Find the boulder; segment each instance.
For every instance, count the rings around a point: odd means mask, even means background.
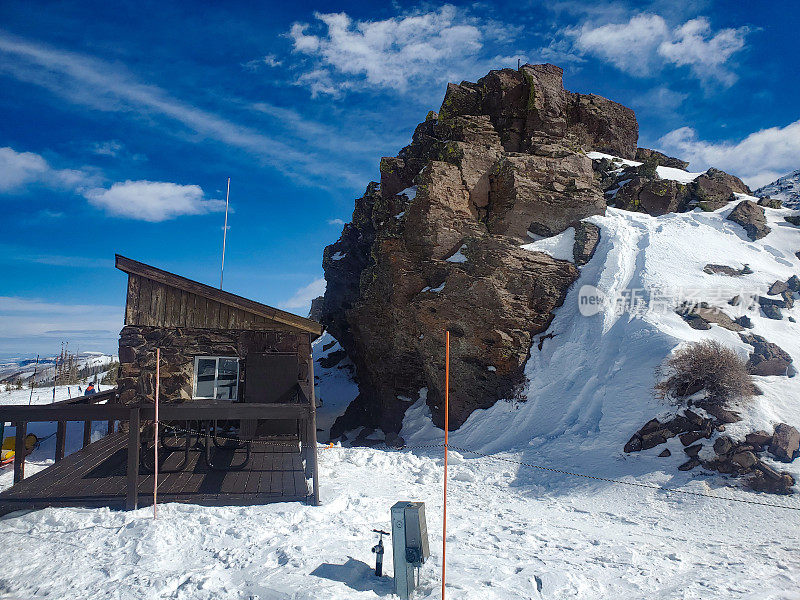
[[[736,318],[734,322],[744,328],[748,329],[752,329],[754,326],[751,319],[747,315],[743,315]]]
[[[704,431],[693,431],[691,432],[684,433],[679,436],[681,443],[685,446],[689,446],[693,444],[699,440],[705,437]]]
[[[688,457],[696,458],[703,447],[703,444],[696,444],[691,446],[683,448]]]
[[[779,209],[783,207],[780,199],[774,198],[770,198],[769,196],[765,196],[758,199],[758,205],[768,208],[775,209]]]
[[[574,261],[577,266],[582,266],[589,262],[594,254],[600,239],[600,231],[599,227],[591,223],[585,221],[581,221],[575,225],[575,239],[573,247],[573,255]]]
[[[730,458],[730,462],[735,465],[739,469],[745,471],[752,469],[758,461],[758,459],[752,451],[743,451],[733,454]]]
[[[785,216],[785,221],[791,224],[796,226],[800,226],[800,215],[794,215],[790,216]]]
[[[768,493],[781,494],[787,495],[792,493],[792,488],[795,483],[794,479],[789,473],[779,473],[767,465],[759,462],[757,467],[747,481],[749,486],[754,490]]]
[[[693,469],[701,464],[700,460],[697,458],[692,458],[678,467],[678,469],[682,471],[687,471]]]
[[[785,423],[780,423],[775,427],[774,432],[769,448],[770,453],[774,455],[779,460],[786,462],[792,461],[796,453],[800,447],[800,433],[796,428]]]
[[[637,175],[622,187],[614,197],[614,203],[617,208],[631,211],[644,212],[654,216],[659,216],[672,212],[684,212],[689,209],[690,195],[685,185],[673,180],[649,179]]]
[[[771,376],[779,376],[788,374],[793,360],[791,356],[776,344],[767,341],[764,337],[753,334],[740,334],[740,338],[746,343],[752,346],[754,351],[750,356],[747,364],[748,370],[752,375]]]
[[[675,168],[685,170],[688,168],[690,162],[681,160],[677,158],[671,157],[658,151],[644,148],[637,148],[635,158],[635,160],[640,162],[653,161],[658,166],[662,166]]]
[[[642,439],[638,434],[634,434],[626,444],[623,450],[627,453],[636,452],[642,450]]]
[[[719,455],[726,455],[733,447],[733,442],[728,436],[723,436],[714,441],[713,448],[715,453]]]
[[[744,275],[754,272],[746,265],[739,269],[726,265],[715,264],[709,263],[704,266],[703,271],[708,274],[720,274],[734,277],[738,277]]]
[[[746,442],[755,446],[764,446],[769,444],[772,440],[772,435],[765,431],[761,430],[749,433],[745,437]]]
[[[667,457],[671,456],[671,452],[669,449],[665,449],[660,453],[657,455],[660,457]]]
[[[779,280],[776,280],[770,287],[767,293],[769,295],[779,295],[789,290],[787,283]]]
[[[786,282],[787,288],[791,291],[796,292],[800,292],[800,278],[796,275],[792,275]]]
[[[762,306],[762,312],[765,317],[774,320],[782,320],[783,315],[779,307],[772,305]]]
[[[744,228],[749,238],[753,241],[764,237],[772,230],[767,226],[764,209],[751,200],[744,200],[737,205],[727,218],[738,224]]]

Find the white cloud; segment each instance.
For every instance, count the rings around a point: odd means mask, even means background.
[[[319,296],[324,295],[326,287],[326,282],[324,278],[317,278],[309,284],[297,290],[292,297],[282,304],[283,308],[300,312],[304,315],[308,313],[313,299]]]
[[[583,52],[594,55],[609,62],[618,68],[633,75],[643,76],[649,74],[653,67],[654,54],[660,43],[668,37],[669,31],[667,24],[661,16],[644,14],[631,17],[627,23],[608,24],[597,27],[585,24],[578,30],[574,30],[576,47]]]
[[[675,30],[673,40],[666,40],[659,45],[658,54],[678,66],[689,66],[697,77],[704,80],[715,79],[726,85],[732,85],[736,80],[736,75],[723,66],[730,57],[744,47],[745,39],[749,29],[745,27],[724,29],[712,35],[711,25],[707,18],[700,17],[687,22]]]
[[[206,199],[202,187],[195,185],[181,185],[167,182],[129,181],[115,183],[108,189],[96,188],[88,191],[84,194],[91,204],[108,212],[110,215],[153,222],[158,222],[184,215],[195,215],[224,210],[225,205],[223,201]]]
[[[168,182],[134,181],[116,182],[108,188],[102,186],[101,178],[84,170],[55,169],[39,154],[28,152],[18,152],[8,147],[0,148],[0,193],[21,193],[33,186],[48,186],[84,196],[91,204],[106,211],[109,215],[153,222],[158,222],[184,215],[195,215],[224,210],[225,203],[219,200],[207,199],[202,189],[196,185],[184,185]],[[56,213],[40,215],[51,219]]]
[[[251,60],[241,65],[246,69],[254,71],[258,70],[263,67],[269,67],[273,68],[281,66],[284,63],[273,54],[269,54],[260,58]]]
[[[754,189],[800,167],[800,120],[783,127],[774,127],[757,131],[739,141],[715,143],[699,140],[696,131],[688,127],[683,127],[670,132],[659,140],[661,149],[692,162],[692,170],[713,166],[741,177],[750,187]]]
[[[297,77],[297,83],[309,87],[313,95],[323,94],[336,95],[354,87],[369,86],[406,91],[413,83],[446,81],[484,73],[488,69],[516,63],[516,57],[497,57],[487,60],[479,56],[487,39],[498,36],[504,30],[491,21],[482,22],[469,17],[465,11],[448,4],[434,11],[376,21],[354,21],[345,13],[315,13],[315,19],[325,27],[320,35],[308,32],[313,26],[295,22],[288,34],[293,41],[294,52],[312,57],[311,69]]]
[[[593,55],[610,63],[626,73],[640,77],[653,75],[664,65],[689,68],[694,76],[707,84],[713,81],[728,86],[736,82],[736,76],[726,65],[731,57],[744,47],[749,28],[745,27],[724,29],[714,32],[707,17],[698,17],[671,29],[662,16],[655,14],[639,14],[622,23],[610,23],[598,26],[586,23],[579,28],[567,29],[566,34],[574,38],[574,47],[580,52]]]
[[[18,152],[9,147],[2,147],[0,151],[0,193],[13,193],[24,191],[29,185],[41,185],[56,188],[74,188],[87,183],[93,179],[87,174],[81,171],[65,169],[55,169],[40,155],[29,152]]]
[[[337,218],[333,219],[331,219],[327,221],[329,225],[343,226],[345,225],[345,221],[341,219]]]

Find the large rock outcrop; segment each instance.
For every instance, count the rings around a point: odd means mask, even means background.
[[[520,388],[533,337],[547,328],[579,271],[572,263],[519,248],[533,237],[554,235],[590,216],[604,212],[606,203],[585,150],[597,150],[628,158],[636,157],[638,126],[632,110],[604,98],[564,91],[561,69],[552,65],[525,65],[518,70],[494,70],[476,83],[449,84],[439,114],[431,113],[414,131],[412,142],[397,155],[380,160],[381,182],[370,184],[337,242],[325,249],[323,263],[327,285],[320,318],[354,361],[361,394],[334,428],[333,435],[361,424],[398,432],[406,409],[420,397],[426,398],[436,424],[442,426],[444,330],[451,330],[451,428],[458,428],[475,409],[488,407],[501,398],[513,398]]]

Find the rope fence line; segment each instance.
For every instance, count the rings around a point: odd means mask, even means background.
[[[562,469],[535,464],[473,450],[450,444],[449,449],[474,455],[491,460],[523,466],[529,468],[580,478],[627,486],[661,491],[670,494],[678,494],[715,499],[788,510],[800,511],[800,505],[794,506],[789,505],[707,493],[703,492],[675,489],[653,484],[629,481],[569,471]],[[392,451],[441,448],[445,448],[445,443],[437,443],[414,445],[392,446],[382,442],[372,446],[362,446],[346,447],[332,443],[317,446],[318,450],[354,450],[384,449]],[[299,447],[299,442],[287,442],[260,440],[252,440],[251,443],[269,446],[286,446]],[[168,426],[171,431],[199,436],[206,433]],[[217,439],[241,442],[240,438],[228,437],[217,435]]]

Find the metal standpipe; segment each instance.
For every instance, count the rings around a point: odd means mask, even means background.
[[[403,501],[395,504],[391,509],[392,538],[395,590],[396,594],[403,600],[410,600],[416,587],[416,575],[419,569],[430,555],[427,532],[424,503]]]

